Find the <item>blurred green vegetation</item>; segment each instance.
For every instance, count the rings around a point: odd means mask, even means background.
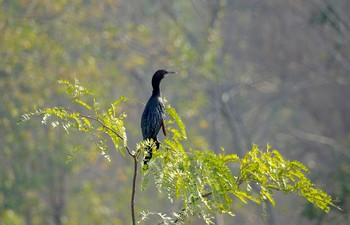
[[[142,109],[151,92],[150,77],[157,68],[175,69],[181,76],[163,81],[163,95],[182,117],[188,128],[189,147],[200,146],[200,150],[225,148],[227,152],[242,156],[253,143],[265,146],[267,142],[280,149],[287,158],[300,160],[312,169],[312,181],[326,185],[325,189],[339,199],[343,212],[334,211],[325,215],[300,201],[281,195],[275,200],[286,205],[274,208],[267,205],[267,216],[260,216],[262,209],[236,202],[238,210],[234,218],[217,215],[217,225],[237,223],[242,224],[309,224],[311,220],[323,224],[349,224],[350,163],[350,116],[349,87],[350,57],[349,0],[330,1],[314,0],[308,2],[275,0],[267,1],[195,0],[189,1],[85,0],[61,1],[0,0],[0,100],[0,224],[127,224],[129,219],[130,178],[133,170],[129,161],[110,151],[111,161],[106,160],[95,145],[87,145],[75,150],[74,145],[86,142],[86,138],[74,134],[66,136],[62,130],[46,128],[33,121],[17,124],[20,115],[35,106],[39,107],[70,104],[56,84],[58,79],[78,79],[95,91],[95,95],[104,100],[101,104],[113,102],[120,96],[127,96],[129,100],[121,110],[127,112],[126,126],[130,145],[135,145],[141,138],[139,123]],[[165,198],[149,188],[137,197],[140,207],[156,211],[180,209],[180,204],[169,205]],[[66,164],[67,156],[72,156],[70,163]]]

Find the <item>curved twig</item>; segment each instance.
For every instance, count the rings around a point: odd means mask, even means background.
[[[132,224],[135,225],[136,225],[135,210],[135,200],[136,188],[136,184],[138,165],[138,160],[136,152],[134,154],[126,144],[125,148],[130,156],[133,158],[134,165],[134,169],[133,176],[132,184],[131,203],[130,201],[131,206],[131,210]],[[96,117],[91,116],[82,114],[83,113],[79,113],[78,112],[79,116],[92,120],[97,122],[105,128],[107,129],[113,133],[119,138],[123,141],[124,141],[124,139],[118,132],[106,125],[103,121]],[[63,109],[74,113],[78,113],[69,109]]]
[[[99,119],[99,118],[87,115],[81,114],[83,113],[76,112],[70,109],[66,108],[63,109],[69,111],[73,113],[78,113],[79,115],[80,116],[85,118],[90,119],[99,123],[105,128],[112,132],[113,133],[119,138],[123,141],[124,141],[124,138],[116,131],[108,126],[104,124],[104,122]],[[125,146],[125,148],[130,156],[135,157],[135,154],[133,153],[132,152],[128,146]]]

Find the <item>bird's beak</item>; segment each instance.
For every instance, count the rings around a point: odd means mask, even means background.
[[[167,74],[177,74],[177,72],[173,71],[167,71]]]

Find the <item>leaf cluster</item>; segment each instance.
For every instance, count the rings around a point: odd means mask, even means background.
[[[250,201],[264,206],[268,200],[274,207],[275,203],[273,194],[276,190],[285,193],[296,193],[325,212],[329,212],[330,206],[334,206],[332,198],[308,179],[306,175],[308,171],[307,167],[297,161],[291,161],[284,159],[278,151],[268,146],[266,150],[262,150],[256,145],[241,158],[235,154],[226,154],[224,150],[219,153],[185,148],[183,144],[187,139],[185,126],[174,108],[167,106],[166,110],[171,119],[166,122],[169,134],[162,144],[160,151],[154,151],[153,157],[148,167],[143,169],[143,188],[147,187],[148,176],[153,175],[158,191],[166,194],[171,202],[177,199],[182,201],[184,209],[170,216],[160,213],[143,213],[142,219],[146,219],[148,215],[160,215],[164,224],[184,223],[190,217],[199,216],[208,224],[213,224],[212,217],[216,212],[234,215],[233,201],[238,200],[245,203]],[[100,109],[99,102],[93,98],[90,102],[83,99],[87,96],[93,96],[92,92],[81,86],[77,80],[73,83],[66,80],[60,80],[71,100],[79,106],[81,110],[75,110],[61,106],[35,110],[22,116],[22,120],[27,120],[34,116],[41,116],[43,124],[50,125],[54,128],[60,126],[68,133],[72,130],[90,134],[90,139],[101,149],[101,153],[109,160],[107,139],[111,140],[116,150],[125,155],[125,150],[133,158],[135,166],[133,188],[134,195],[138,160],[147,147],[154,147],[153,141],[143,141],[138,144],[135,153],[127,147],[127,137],[124,124],[126,114],[118,110],[119,105],[126,100],[123,96],[114,102],[105,110]]]
[[[39,109],[35,108],[33,112],[23,114],[20,121],[26,121],[33,117],[41,116],[41,123],[45,125],[51,125],[52,129],[61,125],[68,135],[72,129],[80,132],[89,134],[89,140],[93,142],[101,151],[102,155],[109,159],[107,142],[110,138],[115,148],[115,150],[124,155],[127,144],[127,136],[125,131],[124,120],[127,115],[124,113],[118,113],[117,109],[122,102],[126,101],[126,97],[121,97],[111,104],[110,107],[104,110],[100,108],[99,101],[93,98],[91,103],[83,99],[88,95],[93,96],[92,92],[86,88],[80,85],[76,78],[73,84],[70,81],[61,79],[58,82],[63,85],[67,94],[80,110],[75,110],[61,106],[51,107],[43,109]],[[68,160],[72,159],[69,155]],[[78,149],[79,145],[75,148]]]
[[[150,165],[159,192],[166,194],[172,203],[175,199],[182,199],[184,208],[178,213],[174,213],[173,217],[166,223],[184,223],[186,219],[196,215],[202,217],[207,224],[213,224],[211,218],[216,212],[234,215],[233,202],[237,199],[245,203],[252,202],[265,206],[267,200],[275,207],[274,192],[279,191],[285,193],[295,193],[304,198],[325,212],[329,212],[330,206],[334,206],[332,198],[327,193],[320,189],[307,178],[308,168],[300,162],[287,160],[275,149],[272,150],[271,146],[267,146],[266,150],[262,150],[256,145],[242,158],[235,154],[226,154],[224,150],[217,154],[211,151],[185,150],[182,143],[186,138],[185,127],[172,107],[167,107],[167,112],[174,119],[167,122],[169,124],[177,124],[178,128],[170,127],[172,135],[165,140],[160,151],[155,152],[154,160]]]

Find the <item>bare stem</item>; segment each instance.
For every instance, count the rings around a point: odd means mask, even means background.
[[[136,186],[137,170],[138,165],[138,161],[136,156],[134,154],[133,158],[134,164],[134,168],[133,179],[132,186],[131,203],[131,208],[132,224],[135,225],[136,225],[135,216],[135,202]]]
[[[132,224],[135,225],[136,225],[135,212],[135,200],[136,188],[136,184],[138,165],[138,159],[136,153],[134,153],[130,150],[128,146],[125,146],[125,148],[130,156],[133,158],[134,166],[133,179],[132,184],[131,205],[131,210]],[[103,121],[96,117],[86,115],[79,113],[80,116],[97,122],[105,128],[107,129],[113,133],[119,138],[123,141],[124,141],[124,139],[118,132],[106,125],[105,125]],[[66,110],[74,113],[74,111],[69,109],[64,109]]]

